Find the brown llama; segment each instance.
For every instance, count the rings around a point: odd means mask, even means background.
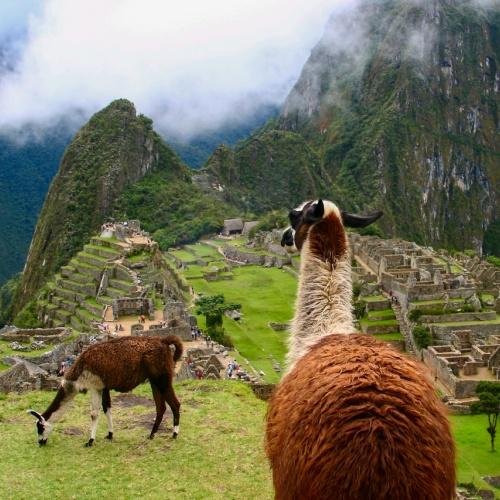
[[[276,499],[399,500],[449,500],[455,497],[454,443],[445,411],[423,369],[416,362],[369,336],[356,334],[353,323],[351,299],[352,293],[350,254],[344,226],[363,227],[376,220],[382,213],[364,217],[341,212],[332,202],[319,200],[306,203],[290,213],[291,226],[283,235],[282,245],[301,251],[301,265],[295,317],[292,324],[288,362],[289,369],[271,398],[267,415],[266,450],[272,469]]]
[[[70,402],[78,392],[90,391],[91,405],[91,434],[86,446],[92,446],[95,440],[99,413],[99,408],[101,404],[107,418],[108,432],[106,439],[113,440],[113,426],[111,412],[110,390],[121,392],[129,392],[147,379],[149,380],[156,406],[156,418],[149,437],[153,438],[161,422],[168,402],[173,414],[173,439],[179,434],[180,404],[175,394],[172,383],[175,373],[175,364],[181,357],[184,348],[178,336],[167,336],[165,337],[124,337],[89,346],[77,359],[74,365],[68,370],[54,399],[45,412],[41,414],[32,410],[28,412],[37,418],[36,422],[39,446],[45,445],[54,423],[60,418]],[[175,352],[171,353],[174,346]]]

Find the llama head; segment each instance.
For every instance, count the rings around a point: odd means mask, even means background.
[[[28,410],[28,413],[35,417],[37,419],[36,424],[36,429],[38,442],[40,446],[46,445],[48,437],[51,432],[53,428],[52,424],[45,420],[43,416],[37,412],[33,410]]]
[[[361,228],[369,225],[381,217],[382,212],[377,212],[364,216],[357,215],[342,211],[332,202],[320,200],[306,201],[298,207],[290,211],[289,216],[291,226],[285,230],[282,237],[281,244],[289,251],[301,250],[305,242],[309,239],[310,251],[318,257],[324,260],[337,260],[345,254],[347,249],[347,240],[344,227]]]

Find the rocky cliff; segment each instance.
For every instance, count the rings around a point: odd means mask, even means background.
[[[487,10],[468,0],[361,0],[356,7],[343,8],[333,14],[323,37],[313,50],[297,82],[285,102],[279,118],[235,150],[219,149],[210,160],[204,172],[211,173],[210,181],[202,179],[206,188],[221,192],[240,205],[257,209],[289,207],[307,197],[327,195],[351,210],[383,209],[386,215],[380,222],[388,236],[400,236],[431,245],[481,250],[484,240],[487,252],[500,251],[499,230],[500,147],[499,132],[500,81],[500,5],[491,1]],[[281,180],[296,182],[289,189],[281,185]]]
[[[382,2],[362,2],[357,9],[333,16],[324,36],[312,53],[283,108],[279,123],[280,128],[301,133],[319,153],[324,168],[334,180],[336,194],[352,209],[381,206],[387,214],[381,222],[389,235],[397,234],[422,242],[443,246],[480,249],[488,229],[493,230],[499,219],[500,157],[499,125],[500,85],[500,5],[483,10],[475,2],[455,0],[433,0],[426,2],[391,0]]]

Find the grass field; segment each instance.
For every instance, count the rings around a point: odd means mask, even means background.
[[[467,416],[450,416],[457,445],[457,478],[459,483],[473,483],[477,486],[483,488],[492,488],[480,478],[486,475],[500,475],[500,450],[493,453],[490,450],[490,435],[486,432],[487,422],[487,417],[484,415],[469,415]],[[500,498],[500,489],[494,489],[497,498]],[[497,448],[500,448],[500,444],[497,437]]]
[[[233,267],[233,280],[208,282],[203,279],[188,279],[189,283],[193,286],[197,293],[202,293],[206,295],[224,294],[226,301],[240,303],[242,307],[243,318],[238,322],[224,317],[224,327],[233,340],[238,350],[256,369],[264,371],[266,380],[270,382],[277,382],[280,377],[279,373],[274,372],[273,365],[275,361],[283,364],[286,348],[287,332],[276,332],[268,326],[269,321],[280,322],[287,322],[292,318],[297,284],[296,279],[284,271],[276,268],[265,268],[258,266]]]
[[[41,449],[36,443],[34,419],[25,413],[28,408],[44,409],[55,393],[37,392],[20,395],[10,395],[1,401],[0,414],[2,445],[2,458],[0,462],[0,499],[21,499],[115,498],[126,499],[146,498],[205,499],[272,499],[272,489],[270,473],[263,450],[263,427],[265,404],[254,396],[249,387],[238,382],[187,382],[176,384],[176,391],[182,403],[182,412],[179,438],[175,441],[171,439],[171,417],[166,417],[161,427],[169,431],[159,433],[152,442],[147,438],[154,416],[154,405],[151,399],[149,386],[142,386],[133,392],[139,398],[112,395],[115,424],[115,439],[112,444],[103,439],[106,433],[106,419],[101,416],[95,448],[84,448],[83,444],[88,438],[89,420],[89,396],[77,396],[75,406],[56,427],[47,445]]]
[[[131,395],[112,395],[116,439],[112,444],[103,439],[106,433],[106,419],[101,416],[96,443],[93,448],[83,448],[89,430],[88,396],[78,396],[73,407],[57,425],[47,445],[41,449],[37,444],[33,418],[25,413],[28,408],[44,409],[53,397],[54,392],[34,392],[16,395],[1,396],[0,415],[2,446],[2,459],[0,463],[0,498],[18,499],[109,498],[134,499],[139,497],[151,499],[273,499],[271,476],[263,450],[265,403],[255,398],[248,386],[234,381],[191,381],[174,384],[182,404],[180,435],[177,441],[171,439],[171,416],[167,415],[158,435],[151,441],[147,439],[154,416],[154,407],[148,385],[141,386]],[[458,482],[472,483],[481,488],[489,487],[480,476],[500,474],[500,452],[489,452],[489,437],[485,431],[486,416],[450,416],[457,444],[457,466]]]

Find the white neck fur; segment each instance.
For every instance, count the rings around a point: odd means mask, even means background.
[[[287,360],[288,370],[292,369],[296,361],[309,351],[320,339],[331,334],[350,334],[355,332],[352,309],[352,286],[350,254],[348,247],[344,256],[336,262],[335,267],[311,254],[308,238],[304,243],[301,252],[301,262],[298,291],[295,310],[295,315],[292,323]]]

